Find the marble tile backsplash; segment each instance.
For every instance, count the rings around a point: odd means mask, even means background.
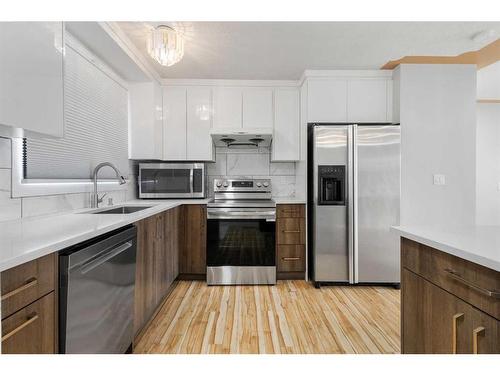
[[[0,138],[0,222],[2,221],[18,219],[22,217],[28,217],[58,213],[68,211],[90,207],[91,197],[90,193],[65,194],[16,198],[11,198],[11,140],[7,138]],[[108,191],[101,205],[105,206],[108,205],[108,199],[112,198],[113,204],[117,204],[126,200],[136,199],[136,175],[134,163],[130,163],[128,174],[129,181],[127,186],[127,190],[113,191]]]
[[[209,196],[213,196],[213,182],[215,178],[227,177],[230,178],[247,177],[254,178],[271,178],[273,196],[278,197],[291,197],[295,196],[295,162],[271,162],[271,156],[269,148],[260,148],[256,150],[246,149],[239,149],[233,150],[223,147],[216,147],[216,163],[207,163],[208,185]]]

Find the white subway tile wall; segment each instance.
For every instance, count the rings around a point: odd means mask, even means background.
[[[90,207],[90,193],[66,194],[17,198],[11,198],[11,140],[7,138],[0,138],[0,222],[2,221],[18,219],[22,217],[27,217],[57,213]],[[106,196],[103,201],[102,205],[107,207],[110,197],[115,205],[126,200],[136,199],[136,177],[135,164],[131,161],[129,165],[127,190],[117,191],[108,191]]]
[[[269,148],[260,148],[255,150],[249,149],[229,149],[225,147],[216,147],[216,163],[207,163],[208,187],[208,196],[213,197],[213,182],[215,178],[221,178],[225,177],[232,178],[244,177],[249,178],[270,178],[271,180],[274,197],[295,197],[295,162],[270,162],[271,153]]]

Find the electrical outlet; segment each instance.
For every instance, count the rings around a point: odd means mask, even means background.
[[[444,185],[446,184],[445,175],[439,174],[434,174],[433,177],[433,181],[434,185]]]

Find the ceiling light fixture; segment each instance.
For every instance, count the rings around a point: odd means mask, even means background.
[[[182,36],[177,31],[170,27],[165,25],[160,25],[150,31],[151,33],[148,39],[148,52],[152,58],[156,60],[161,66],[171,66],[182,60],[184,53],[184,41]]]

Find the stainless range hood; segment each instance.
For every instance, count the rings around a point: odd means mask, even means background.
[[[272,139],[272,129],[268,128],[255,128],[247,129],[237,128],[235,129],[212,129],[211,134],[214,143],[216,147],[243,148],[249,148],[270,147]]]

